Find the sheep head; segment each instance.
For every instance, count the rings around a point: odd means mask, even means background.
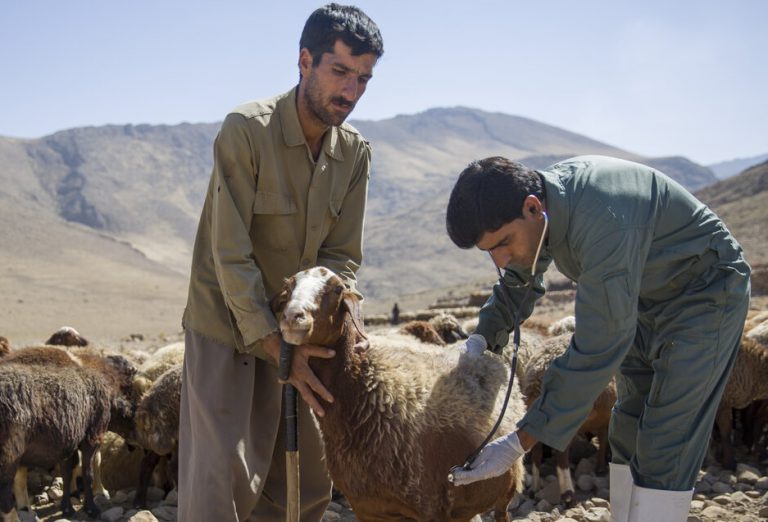
[[[52,334],[50,338],[44,343],[48,345],[69,346],[78,346],[82,347],[90,345],[89,344],[88,340],[81,336],[74,328],[68,326],[64,326]]]
[[[298,273],[286,280],[281,291],[272,301],[272,308],[279,321],[281,333],[285,341],[293,345],[312,344],[327,346],[332,345],[341,337],[346,316],[348,313],[362,334],[359,297],[349,290],[339,276],[325,267],[314,267]]]

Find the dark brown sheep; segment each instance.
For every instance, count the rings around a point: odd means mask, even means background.
[[[403,324],[399,329],[400,333],[411,335],[423,342],[437,345],[444,346],[446,343],[432,324],[427,321],[421,320],[414,320]]]
[[[510,520],[505,508],[522,486],[523,470],[521,459],[506,473],[498,477],[457,488],[446,480],[451,466],[462,463],[481,442],[496,420],[508,381],[508,369],[502,358],[490,353],[473,357],[454,347],[443,348],[422,343],[403,335],[372,336],[367,343],[358,311],[358,298],[347,290],[340,278],[325,268],[316,267],[289,278],[280,294],[273,299],[272,306],[278,317],[283,338],[294,345],[310,343],[334,348],[336,355],[331,359],[311,358],[310,363],[318,377],[335,398],[333,403],[321,402],[326,414],[317,419],[322,434],[327,466],[335,485],[349,500],[358,520],[469,521],[473,516],[493,508],[497,522]],[[518,390],[514,389],[500,435],[514,430],[513,420],[522,417],[524,407]]]
[[[132,381],[137,370],[122,356],[113,355],[104,357],[85,354],[76,356],[52,347],[31,347],[13,352],[17,360],[4,360],[0,366],[0,511],[5,520],[16,516],[12,491],[14,476],[19,466],[31,466],[49,469],[64,460],[64,484],[70,484],[73,469],[78,460],[77,449],[82,452],[85,502],[84,509],[89,516],[96,517],[100,513],[93,500],[92,483],[93,479],[92,459],[107,429],[120,433],[130,433],[133,429],[133,415],[137,398]],[[61,506],[65,517],[74,514],[71,502],[69,488],[65,488]]]

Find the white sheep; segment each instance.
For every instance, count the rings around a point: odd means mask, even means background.
[[[450,467],[463,462],[482,441],[495,421],[508,383],[509,370],[502,357],[489,353],[474,357],[454,346],[442,347],[421,343],[408,336],[395,334],[370,337],[366,346],[357,297],[346,289],[341,279],[328,269],[317,267],[292,276],[272,304],[279,318],[283,339],[292,344],[312,343],[331,347],[337,352],[333,359],[311,358],[311,365],[320,380],[336,399],[332,404],[321,401],[326,414],[316,419],[322,434],[327,466],[336,487],[343,492],[360,520],[440,520],[467,521],[477,514],[493,508],[498,521],[509,520],[506,507],[515,494],[521,490],[524,471],[521,459],[503,476],[455,488],[446,480]],[[524,408],[518,388],[514,388],[499,436],[514,430],[514,421],[522,417]]]

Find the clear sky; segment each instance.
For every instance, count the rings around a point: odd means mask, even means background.
[[[358,0],[358,4],[379,24],[386,50],[352,119],[382,119],[438,107],[465,106],[532,118],[647,156],[680,154],[704,164],[768,153],[768,0],[646,0],[639,2],[608,0],[464,0]],[[6,0],[0,7],[0,135],[31,138],[74,127],[104,124],[206,122],[220,121],[229,109],[241,102],[285,92],[297,81],[298,40],[306,17],[322,3],[302,0],[249,1],[147,0]]]

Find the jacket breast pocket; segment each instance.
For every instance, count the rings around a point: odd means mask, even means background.
[[[254,249],[265,249],[277,251],[285,251],[298,248],[297,243],[297,233],[296,222],[297,207],[290,197],[282,194],[259,191],[255,195],[253,207],[253,218],[250,233]]]

